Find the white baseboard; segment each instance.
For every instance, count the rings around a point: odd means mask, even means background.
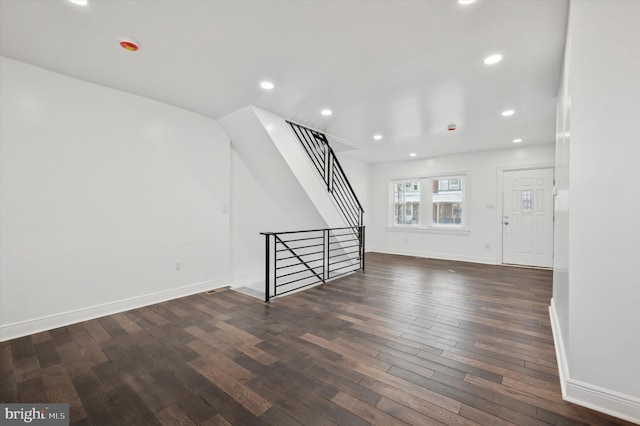
[[[259,270],[253,270],[237,273],[232,275],[231,280],[231,285],[233,288],[244,287],[256,288],[259,285],[264,287],[265,274],[264,269]]]
[[[558,366],[562,395],[563,399],[566,399],[566,380],[569,376],[567,357],[565,351],[564,340],[562,335],[559,321],[557,316],[557,312],[555,306],[554,299],[552,298],[549,308],[550,320],[554,342],[554,344]]]
[[[0,326],[0,342],[44,331],[109,315],[194,294],[222,287],[227,286],[229,281],[228,277],[206,281],[159,292],[130,298],[56,314]]]
[[[571,378],[568,361],[555,304],[552,297],[549,310],[560,379],[562,394],[564,400],[632,422],[640,424],[640,399]]]
[[[638,424],[640,424],[640,398],[637,398],[599,387],[595,385],[568,378],[566,385],[566,393],[565,400],[622,419]]]
[[[493,265],[497,265],[497,259],[492,257],[482,257],[458,255],[443,253],[435,253],[418,251],[408,250],[377,247],[369,247],[366,251],[367,253],[372,252],[410,256],[434,259],[445,260],[459,261],[476,263]]]

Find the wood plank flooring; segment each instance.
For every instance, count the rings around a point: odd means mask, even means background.
[[[631,424],[563,401],[561,396],[548,311],[551,289],[551,271],[463,263],[370,253],[365,271],[267,304],[231,290],[200,294],[0,343],[0,401],[5,402],[69,402],[72,424],[81,425],[392,425],[581,425]]]

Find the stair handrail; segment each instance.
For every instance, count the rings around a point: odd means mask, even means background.
[[[339,207],[343,215],[349,224],[357,226],[363,225],[363,216],[364,210],[343,168],[334,151],[328,142],[326,135],[320,131],[309,128],[289,120],[286,120],[298,140],[323,180],[327,186],[327,190]],[[339,175],[346,184],[348,191],[349,201],[356,205],[358,211],[354,217],[347,214],[346,209],[348,208],[336,195],[332,184],[335,172]],[[324,160],[321,165],[318,158],[311,153],[312,144],[322,149]]]

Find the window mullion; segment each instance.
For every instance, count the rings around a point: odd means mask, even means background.
[[[424,178],[420,180],[421,188],[421,202],[422,208],[420,220],[420,225],[424,227],[429,226],[431,219],[431,213],[430,178]]]

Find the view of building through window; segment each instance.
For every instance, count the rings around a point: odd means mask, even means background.
[[[433,179],[432,208],[432,222],[435,224],[462,224],[462,181],[460,177],[453,178]]]
[[[394,223],[396,225],[415,225],[419,224],[420,202],[420,183],[416,181],[409,182],[399,182],[394,185],[394,210],[395,214]]]
[[[414,226],[418,227],[447,226],[460,227],[464,225],[463,207],[464,201],[464,175],[426,178],[398,181],[392,182],[393,198],[393,226]],[[431,191],[421,192],[421,188],[431,188]],[[426,208],[420,209],[422,203]]]

